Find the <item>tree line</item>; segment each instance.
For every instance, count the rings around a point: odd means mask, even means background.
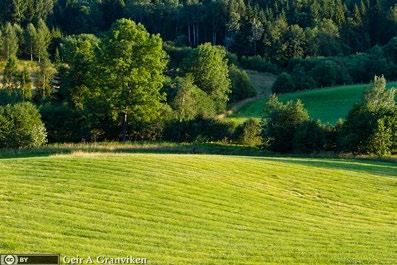
[[[215,45],[222,45],[240,56],[259,55],[266,59],[281,63],[293,58],[301,58],[309,56],[333,56],[353,54],[366,51],[376,45],[383,45],[397,34],[397,6],[393,0],[304,0],[300,1],[288,0],[218,0],[214,1],[202,0],[147,0],[87,0],[83,1],[71,0],[30,0],[26,1],[10,0],[3,0],[1,4],[0,23],[10,22],[24,26],[30,23],[35,23],[41,19],[47,20],[51,28],[58,28],[66,34],[97,33],[107,30],[119,18],[129,18],[144,25],[150,33],[159,33],[166,40],[194,47],[207,41]]]
[[[349,80],[344,70],[338,71],[345,64],[353,65],[348,73],[352,79],[364,56],[372,56],[366,66],[377,66],[372,62],[392,62],[390,67],[380,67],[370,74],[377,74],[388,69],[393,69],[397,51],[394,38],[383,46],[376,46],[365,53],[343,56],[335,56],[323,58],[300,58],[296,56],[278,57],[275,49],[268,57],[260,52],[263,47],[260,38],[253,44],[254,53],[240,52],[233,47],[239,33],[235,32],[228,45],[226,34],[221,42],[218,34],[212,34],[211,42],[201,43],[205,39],[199,22],[190,25],[184,38],[174,38],[175,42],[164,42],[160,35],[150,33],[144,25],[129,19],[115,19],[124,16],[128,1],[114,5],[117,1],[86,2],[74,1],[58,1],[47,15],[30,19],[25,15],[17,22],[12,14],[1,27],[0,55],[6,62],[3,74],[0,105],[7,107],[36,108],[28,102],[33,102],[38,108],[44,125],[29,110],[24,112],[26,119],[36,120],[40,127],[45,125],[47,138],[51,142],[75,142],[82,141],[162,139],[176,141],[223,141],[264,146],[272,150],[282,152],[314,152],[331,149],[356,152],[353,147],[341,148],[342,138],[333,133],[338,130],[311,120],[299,104],[289,103],[285,106],[273,98],[268,104],[269,108],[261,125],[252,120],[239,124],[218,120],[216,115],[223,114],[228,104],[255,95],[247,73],[238,66],[277,73],[284,68],[290,73],[281,74],[277,83],[281,89],[299,89],[310,88],[315,85],[302,85],[313,81],[297,79],[312,76],[317,85],[323,85],[327,82],[344,82],[339,80]],[[87,28],[87,32],[94,32],[98,34],[65,34],[66,30],[51,14],[61,19],[59,4],[78,6],[83,3],[101,6],[107,5],[108,11],[115,7],[119,12],[109,12],[104,22],[116,21],[110,27],[98,24],[98,28]],[[278,148],[272,141],[276,140],[265,125],[272,114],[286,111],[285,117],[292,118],[297,114],[300,120],[296,123],[279,125],[279,136],[290,133],[281,143],[287,147]],[[266,2],[246,4],[246,11],[252,6],[259,12],[263,7],[270,15],[277,7],[283,10],[273,24],[287,25],[293,17],[283,8],[289,5],[287,0],[278,6]],[[386,135],[395,134],[390,118],[378,123],[382,116],[371,114],[372,127]],[[308,142],[309,147],[302,147],[302,142],[309,134],[319,132],[319,139],[340,139],[336,142],[316,144],[315,137]],[[35,63],[21,68],[17,58],[22,58]],[[393,4],[378,0],[379,7],[389,6],[392,13]],[[258,26],[256,34],[270,37]],[[347,132],[350,116],[341,128]],[[367,148],[359,148],[357,152],[374,152]],[[16,141],[14,147],[31,145]],[[249,36],[241,39],[238,43],[253,39]],[[35,143],[44,142],[46,137],[40,137]],[[285,139],[298,141],[301,145],[289,142]],[[243,20],[249,17],[246,13],[241,13]],[[346,3],[341,15],[352,2]],[[146,13],[142,13],[138,20],[142,21]],[[384,154],[389,152],[390,145],[386,146]],[[386,17],[392,28],[394,22]],[[355,146],[359,146],[363,141],[357,140]],[[206,5],[211,3],[204,2],[195,4]],[[98,17],[105,16],[98,11]],[[332,15],[332,22],[338,18]],[[370,1],[359,5],[369,5]],[[134,12],[142,8],[137,6]],[[282,77],[288,82],[282,83]],[[215,1],[211,4],[224,3]],[[184,2],[183,7],[190,5]],[[388,37],[379,42],[387,41]]]

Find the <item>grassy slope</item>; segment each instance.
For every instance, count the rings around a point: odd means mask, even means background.
[[[257,90],[258,96],[268,96],[272,94],[272,90],[271,89],[273,85],[277,78],[277,76],[273,74],[269,73],[264,73],[251,70],[245,70],[249,76],[249,77],[254,88]]]
[[[395,264],[397,257],[397,164],[382,162],[284,158],[232,157],[225,156],[158,154],[76,154],[46,157],[0,159],[0,253],[11,252],[52,252],[70,255],[131,255],[148,258],[150,264]]]
[[[347,86],[343,86],[310,90],[299,92],[286,94],[279,96],[282,101],[301,99],[304,103],[309,112],[313,118],[318,119],[324,122],[335,123],[340,118],[344,118],[355,103],[359,102],[362,96],[363,91],[369,86],[367,85],[351,85]],[[256,100],[258,101],[251,102],[241,107],[232,117],[239,119],[244,119],[252,117],[255,118],[260,118],[263,111],[265,100]],[[388,86],[397,86],[397,82],[388,83]]]

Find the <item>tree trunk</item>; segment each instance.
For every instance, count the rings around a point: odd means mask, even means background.
[[[121,140],[122,142],[126,142],[127,138],[127,113],[124,113],[123,117],[122,118],[122,125],[121,136]]]
[[[188,38],[189,44],[191,47],[191,35],[190,24],[188,24]]]
[[[197,25],[196,28],[196,35],[197,33],[196,40],[196,45],[199,45],[199,25]]]
[[[195,29],[195,24],[193,23],[192,27],[193,25],[193,46],[196,46],[196,36],[195,32],[196,28]]]

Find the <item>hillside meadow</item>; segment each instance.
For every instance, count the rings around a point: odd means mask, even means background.
[[[142,147],[142,151],[125,148],[118,149],[111,146],[85,149],[65,146],[39,152],[7,152],[0,160],[0,216],[0,252],[45,252],[66,255],[93,256],[98,255],[147,257],[149,264],[395,264],[397,257],[397,163],[390,161],[356,160],[257,156],[237,156],[194,154],[171,154],[164,146]]]
[[[312,118],[321,120],[322,122],[334,124],[339,118],[345,118],[355,103],[358,103],[361,99],[364,91],[370,85],[366,84],[359,84],[357,85],[351,85],[326,88],[322,88],[310,90],[300,91],[293,93],[282,94],[279,97],[282,102],[286,102],[290,100],[294,100],[301,99]],[[242,120],[249,118],[262,118],[265,103],[265,99],[258,99],[241,106],[234,114],[230,116],[231,119]],[[387,87],[397,87],[397,82],[388,82]]]

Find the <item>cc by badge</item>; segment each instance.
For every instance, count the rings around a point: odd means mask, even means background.
[[[2,255],[1,258],[1,264],[4,265],[14,265],[18,264],[18,261],[17,256],[13,255]]]
[[[59,265],[60,261],[59,254],[0,254],[0,265]]]

